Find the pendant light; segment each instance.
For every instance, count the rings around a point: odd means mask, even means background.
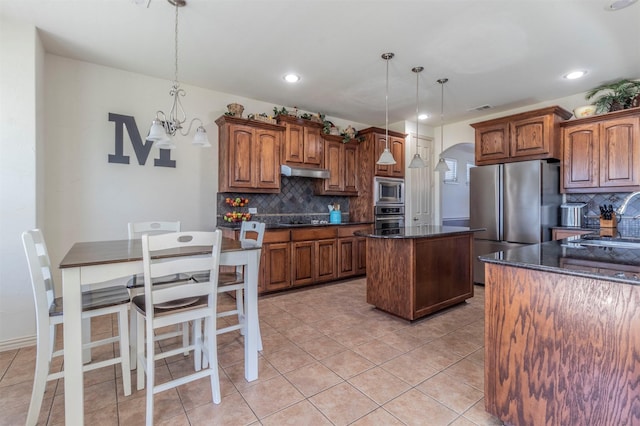
[[[389,60],[394,57],[394,53],[385,53],[380,56],[386,61],[386,84],[385,107],[386,114],[385,117],[385,148],[377,162],[378,165],[392,165],[397,164],[395,160],[389,149],[388,126],[388,104],[389,70]]]
[[[442,172],[446,172],[450,170],[446,163],[446,162],[442,156],[443,150],[443,130],[444,122],[443,124],[444,108],[444,84],[448,82],[448,78],[444,78],[436,80],[441,86],[441,150],[439,160],[437,166],[435,167],[435,171]]]
[[[416,137],[416,152],[408,167],[411,168],[425,168],[426,166],[418,151],[419,122],[419,89],[418,91],[419,83],[419,73],[423,71],[423,67],[420,66],[412,68],[412,70],[416,75]]]

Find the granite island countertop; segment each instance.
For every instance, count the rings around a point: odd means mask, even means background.
[[[640,249],[634,249],[610,247],[583,246],[571,239],[565,239],[530,245],[480,256],[479,259],[484,262],[575,276],[613,281],[630,284],[640,285]]]
[[[265,229],[275,229],[298,228],[312,227],[315,228],[319,227],[340,226],[368,225],[372,225],[373,222],[364,221],[360,222],[353,222],[331,223],[326,222],[314,223],[289,223],[285,222],[277,223],[265,223]],[[234,223],[228,223],[218,224],[216,228],[229,229],[240,229],[241,225],[241,222]]]
[[[462,234],[484,230],[484,228],[475,228],[451,226],[429,225],[420,225],[416,226],[409,226],[402,228],[384,229],[374,230],[373,233],[369,233],[360,231],[356,232],[355,235],[370,238],[385,238],[406,239],[429,238]]]

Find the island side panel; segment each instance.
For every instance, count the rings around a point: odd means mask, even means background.
[[[486,264],[485,315],[485,409],[507,424],[518,425],[625,425],[640,424],[640,286],[632,285],[493,264]]]
[[[415,255],[415,265],[415,319],[424,316],[461,302],[473,296],[472,264],[472,250],[473,234],[468,234],[416,240]]]
[[[367,238],[367,250],[366,260],[367,268],[367,303],[371,304],[380,309],[408,320],[413,320],[414,302],[413,293],[414,261],[413,239],[379,238]]]

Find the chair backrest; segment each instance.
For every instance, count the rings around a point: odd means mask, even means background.
[[[211,232],[182,232],[157,235],[143,235],[141,239],[142,243],[146,304],[147,313],[153,312],[152,305],[180,299],[184,299],[208,294],[214,298],[209,300],[215,307],[215,295],[217,294],[218,274],[222,236],[222,230]],[[209,271],[210,280],[203,282],[189,280],[174,286],[153,286],[152,281],[156,278],[174,274],[190,273],[194,271]],[[212,250],[210,254],[199,253],[192,256],[184,256],[164,257],[160,259],[151,259],[155,252],[176,249],[184,249],[191,247],[199,247]],[[166,256],[166,252],[162,254]]]
[[[180,232],[181,228],[181,224],[180,221],[154,221],[150,222],[132,222],[128,223],[128,237],[130,240],[135,239],[139,239],[143,234],[156,235],[171,232]]]
[[[38,229],[35,229],[23,232],[22,237],[23,244],[29,268],[36,311],[37,334],[48,333],[47,329],[49,325],[49,310],[55,299],[55,292],[54,285],[51,273],[51,267],[47,249],[42,232]]]
[[[247,222],[242,222],[240,231],[239,240],[243,242],[250,240],[255,240],[256,245],[261,248],[262,244],[265,230],[265,224],[260,222],[252,221],[245,221]],[[254,238],[248,238],[248,234],[256,237]]]

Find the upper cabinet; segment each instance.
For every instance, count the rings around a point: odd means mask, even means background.
[[[285,133],[282,163],[295,166],[322,167],[323,157],[323,141],[321,132],[323,125],[309,120],[301,119],[292,116],[281,115],[277,116],[278,123],[285,126]]]
[[[330,173],[330,178],[316,181],[316,193],[322,195],[337,195],[358,196],[357,171],[356,167],[359,165],[358,146],[358,142],[353,140],[347,143],[342,142],[343,136],[324,135],[324,168],[328,169]]]
[[[222,116],[215,121],[219,128],[219,192],[233,192],[237,191],[253,193],[280,193],[280,162],[281,144],[285,129],[283,126],[229,116]]]
[[[617,192],[628,192],[640,190],[640,107],[566,122],[561,125],[563,145],[562,170],[562,191],[570,193]]]
[[[404,178],[405,174],[404,159],[404,137],[397,137],[389,136],[389,150],[397,163],[393,165],[379,165],[376,163],[375,174],[377,176],[384,176],[389,177]],[[380,135],[376,135],[376,152],[374,158],[375,162],[376,162],[384,150],[386,146],[385,139],[385,135],[384,133]]]
[[[487,121],[471,124],[475,131],[475,159],[476,165],[484,165],[538,159],[546,159],[550,158],[561,159],[561,145],[559,123],[571,117],[572,113],[557,106],[553,106]]]

